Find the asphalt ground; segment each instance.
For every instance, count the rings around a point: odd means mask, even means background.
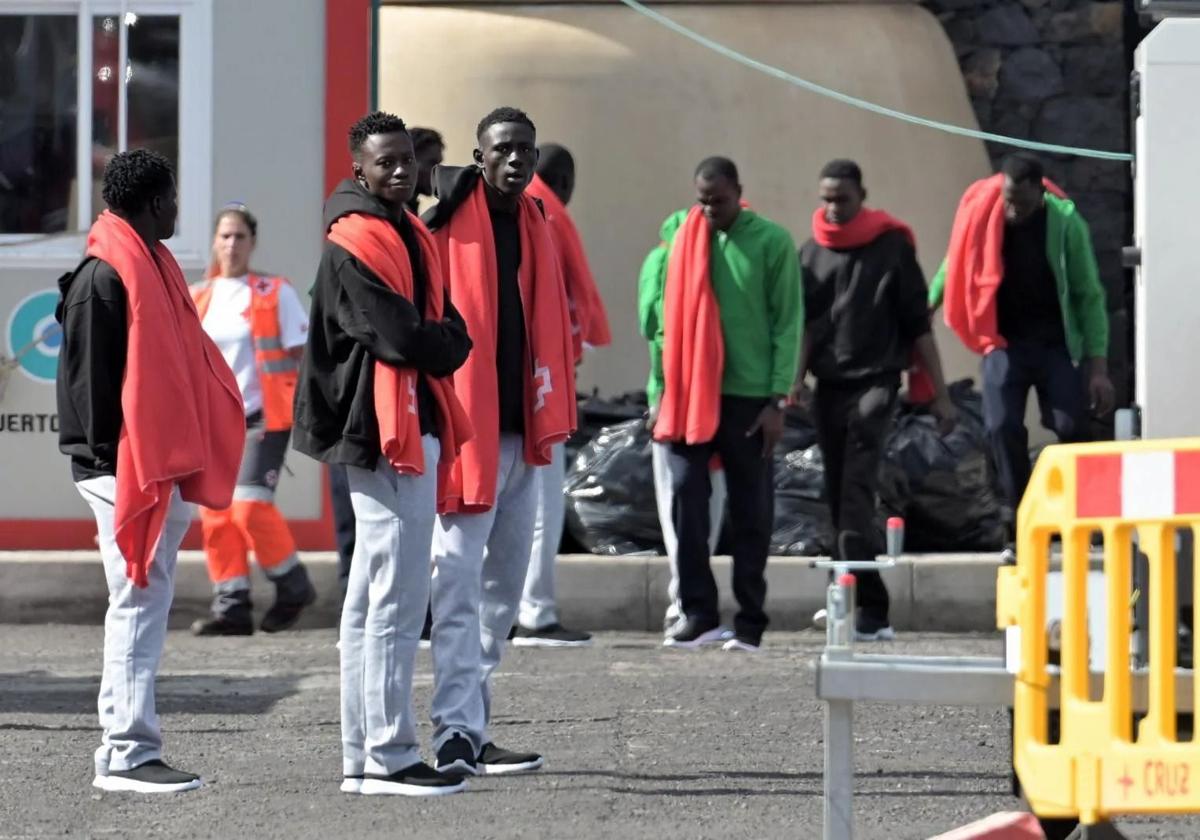
[[[822,705],[814,698],[811,665],[824,639],[813,631],[770,634],[760,655],[663,650],[654,634],[604,633],[591,648],[570,650],[510,649],[498,681],[493,737],[500,745],[545,752],[546,768],[533,776],[473,779],[466,794],[431,800],[339,794],[338,662],[335,631],[322,629],[237,639],[198,639],[174,630],[168,640],[157,692],[169,763],[204,775],[207,785],[195,793],[155,797],[102,793],[90,787],[93,751],[99,739],[94,709],[103,632],[96,626],[0,625],[0,838],[61,837],[278,838],[731,838],[820,838],[822,799]],[[1021,804],[1010,795],[1007,716],[1002,709],[863,705],[856,708],[856,837],[916,840]],[[880,652],[997,655],[1001,646],[997,635],[904,634],[899,642],[871,646]],[[1200,837],[1200,818],[1121,823],[1129,838]],[[428,651],[418,654],[416,702],[426,749],[432,733],[427,717],[432,677]]]

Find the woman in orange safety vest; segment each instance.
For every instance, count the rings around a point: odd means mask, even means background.
[[[292,426],[292,405],[299,359],[308,334],[308,315],[293,287],[283,278],[256,273],[248,267],[256,242],[257,220],[243,204],[228,204],[217,214],[212,261],[205,281],[191,288],[203,327],[217,345],[235,375],[245,404],[247,431],[242,463],[231,507],[224,510],[201,509],[202,534],[209,574],[215,589],[211,615],[192,624],[195,635],[250,635],[253,631],[248,552],[252,549],[259,565],[276,587],[276,599],[259,624],[264,632],[278,632],[294,624],[303,608],[314,602],[316,594],[282,515],[273,501]]]

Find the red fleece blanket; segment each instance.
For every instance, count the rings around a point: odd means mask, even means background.
[[[498,274],[494,238],[482,178],[471,195],[456,211],[448,223],[435,234],[452,301],[464,319],[474,347],[466,363],[454,376],[455,390],[475,428],[475,437],[463,446],[460,457],[439,489],[439,510],[444,513],[487,511],[495,504],[499,463],[499,393],[496,363],[498,295]],[[546,220],[533,197],[523,193],[518,204],[521,256],[519,282],[526,327],[524,456],[527,463],[537,466],[550,464],[553,446],[566,440],[576,427],[574,356],[566,294],[562,274]]]
[[[1003,238],[1005,226],[1003,193],[1004,175],[998,174],[976,182],[966,190],[956,213],[947,254],[944,292],[945,322],[970,349],[982,355],[1007,344],[999,333],[996,296],[1003,277]],[[1065,193],[1049,179],[1044,179],[1045,190],[1065,199]]]
[[[664,294],[663,383],[659,413],[654,430],[654,439],[661,441],[681,441],[691,444],[708,442],[715,436],[720,420],[720,401],[724,362],[724,345],[718,304],[711,280],[711,228],[698,204],[692,208],[675,236],[668,262]]]
[[[243,404],[235,378],[211,339],[204,332],[181,270],[170,251],[159,242],[152,251],[126,221],[106,210],[90,229],[86,253],[111,265],[119,276],[127,294],[128,337],[126,365],[121,394],[123,422],[118,445],[114,520],[115,540],[126,561],[126,573],[137,587],[148,586],[148,572],[165,522],[174,485],[178,484],[183,499],[217,510],[230,506],[246,436]]]
[[[581,237],[566,207],[554,192],[540,177],[536,175],[526,191],[542,202],[552,238],[556,246],[562,268],[572,323],[572,332],[577,358],[581,358],[583,344],[599,347],[611,345],[612,337],[606,311],[588,262]]]
[[[403,474],[424,474],[426,467],[422,445],[417,400],[417,372],[411,368],[398,368],[376,361],[374,373],[374,396],[382,453],[396,471]],[[328,239],[344,248],[358,259],[395,292],[410,302],[414,299],[414,275],[408,251],[398,231],[384,219],[363,214],[352,214],[341,218],[330,229]],[[450,378],[425,377],[435,401],[440,420],[438,426],[441,451],[438,468],[439,480],[446,479],[462,447],[473,435],[471,422],[458,399]],[[420,247],[427,274],[426,319],[441,322],[444,309],[444,287],[441,262],[434,237],[416,215],[407,213]]]

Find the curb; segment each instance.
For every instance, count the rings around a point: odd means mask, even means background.
[[[898,631],[995,632],[995,582],[1001,556],[997,553],[904,556],[894,567],[880,570],[891,595],[891,620]],[[668,560],[661,556],[630,556],[562,555],[555,570],[560,612],[567,625],[588,630],[660,631],[667,602]],[[108,595],[97,553],[85,551],[61,552],[0,552],[0,623],[33,623],[102,624]],[[772,557],[767,564],[768,593],[767,610],[774,630],[809,629],[813,613],[825,605],[826,570],[812,568],[813,557]],[[182,551],[179,557],[171,627],[183,627],[207,612],[212,592],[201,551]],[[320,595],[316,604],[303,615],[299,627],[329,627],[335,625],[341,602],[335,552],[301,552],[301,556]],[[736,608],[731,591],[729,557],[714,557],[712,564],[724,612],[730,617]],[[256,571],[254,586],[260,611],[270,604],[272,593],[269,583]]]

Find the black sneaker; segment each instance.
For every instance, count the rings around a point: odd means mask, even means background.
[[[253,622],[248,614],[244,617],[238,617],[227,615],[213,615],[198,619],[191,625],[191,632],[197,636],[251,636],[254,631]]]
[[[284,582],[283,578],[276,582],[277,594],[275,602],[262,618],[260,627],[264,632],[271,633],[282,632],[295,624],[304,608],[308,607],[317,600],[317,593],[310,580],[304,567],[300,565],[288,573],[287,577],[295,576],[298,580]]]
[[[488,742],[482,749],[479,754],[477,763],[479,775],[502,775],[529,772],[538,770],[543,766],[544,760],[541,755],[534,753],[519,753],[497,747],[494,743]]]
[[[93,786],[108,792],[167,793],[188,791],[200,788],[203,782],[199,776],[171,768],[161,760],[156,759],[144,763],[130,770],[124,771],[111,771],[106,775],[97,775],[93,781]]]
[[[475,754],[470,742],[462,735],[456,733],[451,739],[444,743],[437,753],[436,762],[436,771],[451,777],[460,777],[479,774]]]
[[[681,619],[669,630],[663,643],[664,647],[673,647],[689,649],[699,648],[705,645],[721,643],[733,637],[733,633],[715,621],[703,622],[687,617]]]
[[[855,640],[860,642],[881,641],[893,641],[897,635],[886,619],[873,616],[868,613],[859,610],[856,620]]]
[[[466,789],[461,777],[452,778],[441,774],[421,761],[390,775],[364,774],[361,786],[361,794],[366,795],[439,796],[458,793]]]
[[[581,647],[591,645],[592,639],[591,634],[585,632],[570,630],[558,623],[554,623],[542,628],[532,629],[518,626],[512,642],[515,647]]]

